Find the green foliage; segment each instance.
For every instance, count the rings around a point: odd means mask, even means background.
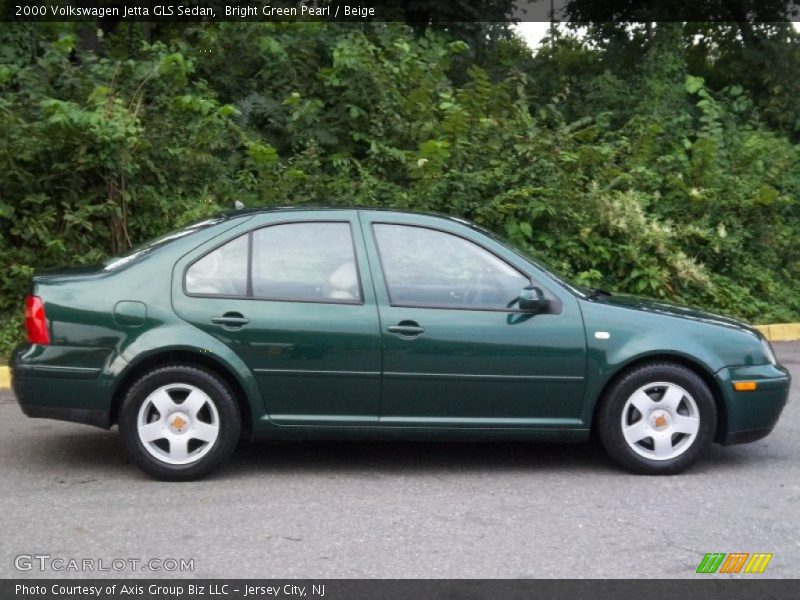
[[[581,283],[693,304],[759,322],[800,320],[800,258],[797,247],[798,149],[765,107],[789,102],[783,91],[771,100],[726,77],[721,87],[685,40],[686,28],[675,24],[628,32],[626,44],[601,46],[558,33],[534,56],[513,37],[498,36],[479,52],[450,32],[412,31],[398,24],[351,25],[221,23],[170,30],[151,43],[117,37],[99,40],[100,50],[82,50],[76,31],[66,24],[40,29],[8,26],[0,35],[7,49],[0,57],[0,250],[7,266],[0,275],[0,354],[20,337],[20,307],[34,268],[98,261],[156,235],[242,201],[249,205],[302,204],[381,206],[443,213],[472,219]]]

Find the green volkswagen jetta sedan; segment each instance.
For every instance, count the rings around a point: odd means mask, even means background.
[[[757,440],[772,430],[787,399],[791,379],[759,332],[736,320],[663,303],[573,286],[472,224],[457,219],[381,210],[303,209],[263,209],[235,211],[167,235],[101,266],[36,274],[25,307],[28,342],[13,352],[11,382],[22,409],[28,416],[60,419],[108,427],[117,424],[125,447],[139,467],[159,478],[181,480],[203,476],[228,458],[240,437],[280,439],[367,437],[415,439],[496,439],[582,441],[595,430],[611,457],[629,470],[647,474],[674,474],[692,465],[712,441],[728,444]]]

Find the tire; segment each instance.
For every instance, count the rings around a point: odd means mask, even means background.
[[[136,380],[126,393],[120,413],[119,428],[122,441],[130,457],[143,470],[159,480],[184,481],[203,477],[218,467],[230,457],[238,441],[241,429],[241,416],[237,402],[223,381],[209,371],[186,364],[174,364],[152,370]]]
[[[715,437],[717,422],[717,408],[710,389],[697,374],[682,365],[666,362],[647,364],[633,369],[614,382],[601,401],[597,416],[598,433],[603,444],[611,458],[626,469],[639,474],[664,475],[681,473],[695,463]]]

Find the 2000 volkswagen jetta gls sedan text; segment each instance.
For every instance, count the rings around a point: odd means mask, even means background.
[[[232,212],[173,233],[98,267],[48,272],[35,275],[25,309],[28,342],[13,352],[11,384],[25,414],[118,428],[125,447],[142,470],[164,479],[191,479],[208,473],[230,455],[240,437],[280,439],[364,437],[446,439],[586,440],[595,429],[610,455],[627,469],[646,474],[674,474],[692,465],[713,440],[725,444],[756,440],[771,432],[786,401],[791,379],[759,332],[735,320],[662,303],[573,286],[475,226],[459,219],[379,210],[265,209]]]

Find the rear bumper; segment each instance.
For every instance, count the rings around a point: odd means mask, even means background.
[[[110,403],[108,399],[108,392],[101,380],[101,369],[83,366],[44,364],[30,359],[33,353],[30,345],[17,348],[12,355],[11,366],[11,387],[24,414],[33,418],[46,418],[80,423],[105,428],[110,426]]]
[[[22,412],[27,416],[33,418],[42,418],[73,422],[90,425],[103,428],[109,428],[109,412],[100,410],[67,408],[57,406],[27,405],[20,402]]]
[[[781,366],[769,365],[756,365],[721,369],[716,375],[725,396],[726,410],[723,435],[720,440],[725,445],[753,442],[767,436],[775,427],[788,398],[791,382],[789,372]],[[736,392],[732,384],[737,381],[755,381],[757,386],[755,391]]]

